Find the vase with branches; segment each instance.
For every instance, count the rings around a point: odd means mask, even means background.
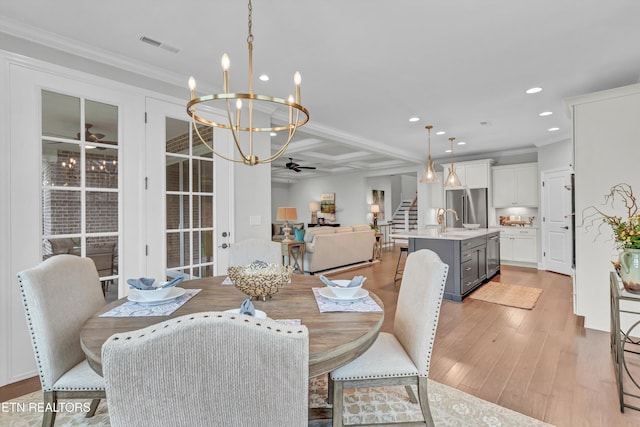
[[[621,183],[613,186],[605,197],[605,204],[614,209],[616,201],[620,201],[626,210],[626,217],[606,213],[601,209],[591,205],[583,211],[583,216],[586,230],[597,226],[598,233],[595,239],[602,234],[601,227],[606,224],[611,228],[617,248],[621,250],[618,262],[613,262],[614,266],[620,275],[626,290],[635,293],[640,293],[640,215],[638,211],[638,201],[631,186],[625,183]]]

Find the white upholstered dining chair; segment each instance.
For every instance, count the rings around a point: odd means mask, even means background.
[[[231,244],[229,248],[229,265],[246,265],[258,260],[269,263],[282,264],[282,252],[281,243],[260,239],[247,239],[242,241]]]
[[[352,388],[405,385],[411,401],[415,403],[419,401],[425,422],[429,427],[434,425],[429,406],[427,391],[427,381],[432,350],[449,266],[443,263],[435,252],[425,249],[409,254],[406,261],[396,308],[393,333],[380,333],[373,345],[362,355],[350,363],[331,372],[329,378],[333,387],[333,427],[343,427],[343,388]],[[417,385],[418,395],[417,400],[411,388],[412,385]]]
[[[51,257],[35,267],[18,273],[18,279],[26,316],[34,350],[44,397],[45,408],[42,426],[54,426],[56,412],[46,409],[54,407],[58,399],[78,398],[93,399],[87,417],[93,416],[101,398],[105,398],[105,387],[103,379],[90,368],[80,345],[80,330],[86,321],[104,306],[105,302],[95,264],[91,259],[64,254]]]
[[[270,319],[257,319],[249,316],[220,312],[201,312],[172,319],[138,330],[112,335],[102,347],[102,359],[111,427],[186,426],[193,427],[262,426],[266,427],[295,426],[306,426],[308,422],[308,370],[309,356],[308,331],[305,326],[288,326]]]

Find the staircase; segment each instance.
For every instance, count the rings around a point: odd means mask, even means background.
[[[405,212],[408,212],[408,224],[409,230],[413,230],[417,229],[418,218],[417,203],[417,196],[413,201],[409,200],[405,200],[401,202],[401,203],[394,213],[392,220],[392,228],[391,233],[401,232],[405,231]]]

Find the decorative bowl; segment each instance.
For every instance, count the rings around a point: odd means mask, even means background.
[[[145,290],[136,289],[135,292],[139,295],[141,299],[152,301],[161,299],[165,297],[172,291],[173,287],[168,287],[166,288],[159,288],[155,289]]]
[[[467,229],[472,230],[478,229],[480,226],[480,224],[463,224],[463,228]]]
[[[331,291],[337,298],[348,299],[354,297],[357,292],[362,288],[362,283],[358,286],[350,287],[346,287],[352,280],[332,280],[332,282],[337,284],[338,286],[333,287],[327,286]]]
[[[278,292],[280,288],[290,281],[293,270],[292,266],[284,266],[277,264],[270,264],[262,262],[255,262],[248,265],[228,267],[228,275],[236,288],[253,298],[265,300]]]

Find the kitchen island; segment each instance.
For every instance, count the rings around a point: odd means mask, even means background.
[[[437,253],[443,262],[449,265],[449,271],[445,287],[444,298],[459,302],[480,285],[500,272],[500,235],[498,229],[479,229],[475,230],[457,229],[449,229],[444,233],[434,229],[417,230],[395,233],[390,236],[397,239],[407,239],[409,243],[408,249],[409,253],[422,249],[430,249]]]

